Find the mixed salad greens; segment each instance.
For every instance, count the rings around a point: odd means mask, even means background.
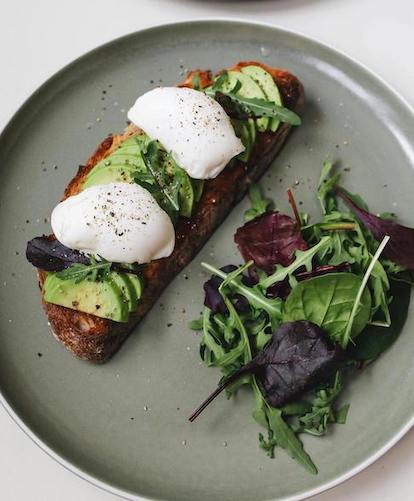
[[[193,330],[202,331],[200,355],[207,366],[219,367],[223,375],[218,387],[189,418],[192,422],[224,390],[231,396],[243,385],[249,385],[253,391],[256,403],[253,418],[268,431],[259,435],[260,446],[272,457],[277,446],[286,450],[290,456],[312,473],[317,473],[317,468],[303,447],[298,434],[324,435],[332,423],[345,423],[349,405],[338,407],[337,402],[346,378],[374,360],[396,340],[403,324],[409,300],[410,286],[414,281],[414,230],[398,224],[393,214],[372,215],[361,197],[351,194],[339,185],[340,175],[329,162],[324,162],[317,192],[323,214],[321,221],[311,224],[309,214],[300,213],[290,190],[289,197],[295,218],[272,210],[272,201],[262,196],[258,187],[254,185],[250,191],[251,208],[245,213],[246,223],[236,231],[234,239],[245,261],[243,265],[218,268],[206,263],[201,265],[213,275],[204,285],[205,305],[202,317],[189,323]],[[340,200],[349,210],[339,207]],[[393,301],[394,294],[398,295],[398,301]]]

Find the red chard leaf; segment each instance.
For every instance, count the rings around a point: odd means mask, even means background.
[[[280,407],[327,379],[343,363],[345,355],[338,345],[333,344],[323,330],[314,323],[306,321],[296,321],[283,324],[274,332],[271,341],[263,351],[259,352],[253,360],[240,368],[220,384],[217,388],[197,409],[190,417],[189,421],[194,421],[209,404],[227,387],[235,382],[241,377],[247,375],[254,375],[262,388],[264,396],[269,405],[276,407]]]
[[[294,261],[294,254],[296,250],[305,250],[308,248],[306,242],[302,237],[300,229],[296,222],[288,216],[277,212],[270,212],[262,215],[247,223],[243,226],[237,229],[234,239],[245,261],[253,260],[256,266],[269,274],[273,273],[276,265],[280,264],[286,267]]]
[[[80,263],[86,265],[90,264],[90,259],[79,251],[68,248],[55,239],[50,237],[43,236],[34,238],[27,243],[26,256],[27,260],[34,266],[45,271],[61,271],[76,263]]]
[[[228,311],[222,296],[219,291],[219,287],[224,280],[214,274],[210,279],[205,282],[203,286],[205,293],[204,305],[215,313],[221,313],[225,314]],[[235,294],[230,298],[238,313],[249,310],[249,304],[247,299],[243,296],[239,294]],[[219,269],[228,274],[236,270],[238,266],[228,265]]]
[[[356,215],[367,229],[370,230],[376,240],[380,242],[387,235],[391,238],[384,250],[384,255],[395,263],[409,270],[414,270],[414,229],[401,225],[390,219],[383,219],[371,213],[357,205],[352,197],[342,188],[336,187],[336,193]]]
[[[299,395],[325,380],[337,369],[343,358],[342,350],[331,342],[323,330],[314,323],[306,321],[296,321],[283,324],[273,335],[271,342],[263,351],[258,354],[254,360],[256,377],[264,390],[264,396],[268,403],[274,407],[280,407],[292,400]]]

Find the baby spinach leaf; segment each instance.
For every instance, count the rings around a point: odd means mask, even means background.
[[[285,303],[283,322],[302,320],[307,320],[316,324],[326,331],[333,341],[342,343],[351,315],[356,296],[362,283],[362,278],[352,273],[332,273],[307,280],[299,283],[292,290]],[[352,337],[357,336],[367,324],[370,318],[371,306],[371,296],[369,290],[365,288],[354,321],[352,329]]]

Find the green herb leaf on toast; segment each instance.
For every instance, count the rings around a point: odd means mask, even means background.
[[[112,263],[102,259],[101,260],[97,260],[91,256],[91,264],[87,265],[78,263],[56,273],[57,277],[64,280],[73,280],[77,283],[87,279],[93,281],[101,281],[108,277],[112,264]]]

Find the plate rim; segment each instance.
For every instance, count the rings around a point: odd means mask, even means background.
[[[215,22],[222,24],[231,23],[249,26],[257,26],[274,30],[304,39],[339,56],[360,69],[382,85],[412,116],[414,122],[414,107],[406,98],[381,76],[364,64],[329,43],[323,42],[298,30],[287,28],[277,24],[255,21],[229,16],[210,16],[183,19],[176,21],[152,24],[147,27],[113,38],[88,50],[62,66],[53,73],[25,99],[7,121],[0,134],[0,142],[2,141],[24,108],[29,105],[43,90],[49,83],[83,59],[102,49],[136,35],[159,29],[196,24],[201,24]],[[127,500],[154,500],[158,499],[136,494],[126,489],[121,489],[88,473],[60,455],[29,427],[9,402],[0,385],[0,404],[14,422],[32,442],[52,459],[79,478],[102,490]],[[366,459],[337,477],[314,488],[301,491],[295,495],[279,498],[279,501],[300,501],[330,490],[356,475],[374,463],[402,439],[414,426],[414,410],[412,416],[406,422],[383,446]]]

